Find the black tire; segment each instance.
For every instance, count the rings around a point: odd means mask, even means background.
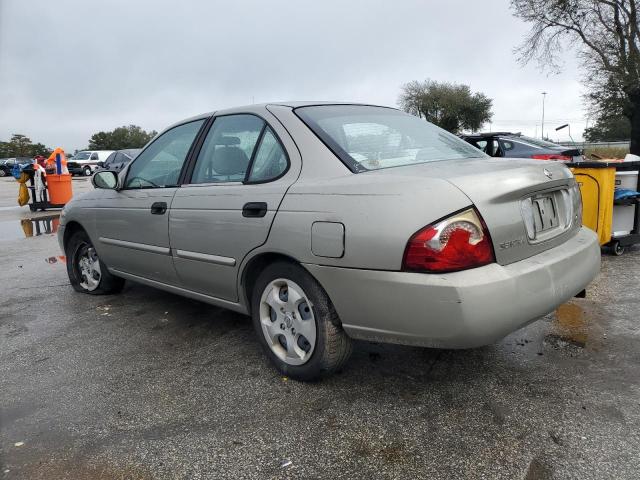
[[[619,241],[613,241],[611,244],[611,249],[612,253],[616,256],[620,256],[624,254],[626,249],[625,248],[625,247],[621,245]]]
[[[3,177],[7,175],[7,173],[2,169],[0,169],[0,177]]]
[[[96,259],[99,262],[100,272],[99,280],[96,288],[90,289],[82,285],[85,281],[81,272],[81,268],[79,265],[80,257],[85,254],[88,249],[93,249],[92,243],[86,232],[81,230],[76,232],[70,237],[65,246],[66,264],[68,276],[71,284],[74,289],[79,292],[94,295],[114,294],[120,292],[124,286],[125,280],[111,274],[102,260],[95,254]]]
[[[85,167],[83,170],[84,177],[85,176],[90,176],[92,175],[92,171],[90,167]]]
[[[338,315],[327,294],[317,281],[303,268],[291,262],[280,261],[267,266],[257,278],[252,291],[251,306],[253,324],[260,343],[267,356],[279,371],[284,375],[296,380],[311,381],[333,373],[341,369],[349,358],[352,351],[352,342],[342,328]],[[310,358],[303,365],[291,365],[283,361],[273,352],[266,339],[262,329],[260,317],[260,304],[262,295],[265,289],[275,279],[286,279],[294,282],[303,289],[304,293],[311,303],[312,310],[316,324],[316,339],[315,346]]]

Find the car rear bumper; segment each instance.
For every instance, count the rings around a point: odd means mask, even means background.
[[[505,266],[496,263],[466,271],[443,274],[429,274],[351,269],[305,264],[306,268],[324,287],[332,301],[347,333],[354,338],[383,342],[443,348],[469,348],[490,344],[548,313],[580,292],[595,278],[600,268],[600,249],[595,233],[583,227],[576,235],[563,244],[534,256]]]

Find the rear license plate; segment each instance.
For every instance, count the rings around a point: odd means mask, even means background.
[[[536,234],[550,230],[558,226],[559,224],[559,217],[553,196],[540,196],[532,199],[534,222],[534,226]]]

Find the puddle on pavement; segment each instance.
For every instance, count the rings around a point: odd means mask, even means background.
[[[551,325],[551,331],[545,336],[545,341],[557,347],[577,347],[581,349],[588,347],[598,348],[606,337],[602,324],[605,317],[603,312],[599,311],[596,305],[591,302],[581,302],[571,301],[562,305],[556,310],[554,319]]]
[[[64,256],[51,256],[44,259],[46,263],[54,265],[54,264],[58,264],[65,265],[66,263],[66,257]]]
[[[14,240],[24,238],[28,238],[43,235],[56,233],[59,225],[59,214],[44,216],[27,218],[16,221],[6,221],[0,222],[0,241]]]
[[[573,303],[566,303],[557,308],[555,315],[555,321],[553,325],[555,335],[562,340],[566,341],[580,347],[585,347],[589,338],[589,334],[586,315],[582,307]]]

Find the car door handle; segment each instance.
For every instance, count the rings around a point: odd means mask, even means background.
[[[167,206],[166,202],[154,202],[151,207],[151,214],[160,215],[164,214],[167,210]]]
[[[264,217],[267,212],[267,203],[263,202],[249,202],[244,205],[242,212],[243,217],[254,217],[252,218],[260,217]]]

